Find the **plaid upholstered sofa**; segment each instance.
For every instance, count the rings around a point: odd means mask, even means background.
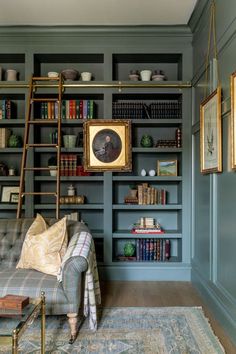
[[[86,259],[80,256],[71,257],[67,261],[63,269],[62,278],[62,282],[58,282],[55,276],[45,274],[35,270],[27,269],[16,269],[16,265],[20,257],[22,247],[25,235],[34,219],[0,219],[0,297],[9,294],[25,295],[31,297],[39,297],[42,291],[45,291],[46,301],[46,314],[67,314],[70,326],[74,331],[73,327],[81,303],[82,273],[86,271],[88,266]],[[75,233],[85,231],[89,232],[86,226],[79,222],[71,221],[67,221],[67,227],[69,242]],[[47,221],[49,225],[53,224],[56,220],[52,219]]]

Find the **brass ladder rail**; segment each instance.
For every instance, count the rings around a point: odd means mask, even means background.
[[[24,140],[20,176],[19,197],[17,211],[17,218],[21,217],[23,201],[24,196],[46,195],[55,196],[56,200],[56,218],[59,219],[60,215],[60,170],[61,148],[61,111],[62,97],[63,87],[62,76],[53,78],[43,77],[31,77],[29,88],[29,93],[27,105],[27,112],[25,124]],[[58,108],[57,129],[58,133],[57,138],[57,144],[41,144],[29,143],[30,127],[34,126],[36,122],[32,116],[32,108],[35,102],[58,102]],[[57,173],[56,184],[56,192],[25,192],[25,173],[28,171],[50,171],[50,169],[56,169]],[[39,147],[44,148],[53,147],[56,149],[57,159],[57,164],[54,168],[44,167],[27,167],[27,154],[30,148],[34,148]],[[58,87],[58,98],[39,98],[35,97],[36,90],[38,86],[37,82],[50,81],[57,81],[59,83],[55,86]],[[37,125],[48,125],[49,121],[48,119],[37,119]],[[50,118],[50,122],[52,121]]]

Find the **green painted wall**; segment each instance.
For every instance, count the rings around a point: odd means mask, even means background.
[[[199,134],[199,105],[204,96],[205,76],[205,57],[207,49],[207,45],[210,11],[210,1],[200,1],[190,22],[193,33],[193,59],[194,106],[193,125],[192,129],[193,135],[193,234],[192,261],[192,277],[193,281],[230,335],[236,344],[236,292],[235,269],[236,263],[235,259],[236,239],[235,235],[236,223],[235,212],[236,190],[236,175],[231,169],[230,153],[231,149],[230,128],[230,74],[236,70],[236,4],[234,0],[226,1],[216,0],[216,29],[219,64],[219,77],[222,88],[222,110],[223,150],[222,154],[223,162],[223,173],[204,176],[200,174],[200,164],[199,157],[200,153]]]

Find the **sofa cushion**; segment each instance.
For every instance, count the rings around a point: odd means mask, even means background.
[[[46,298],[46,314],[63,314],[78,311],[78,306],[77,301],[73,301],[73,303],[70,303],[64,292],[61,284],[57,280],[55,276],[48,275],[38,271],[34,270],[18,269],[13,268],[11,269],[5,269],[4,271],[0,270],[0,297],[1,297],[7,294],[12,294],[28,296],[34,298],[40,297],[41,292],[44,291]],[[79,283],[77,286],[79,287]]]
[[[21,256],[16,268],[34,269],[50,275],[57,275],[61,264],[61,261],[66,251],[68,241],[67,232],[66,218],[65,217],[54,224],[49,228],[42,216],[38,213],[36,219],[30,227],[26,235],[22,249]]]

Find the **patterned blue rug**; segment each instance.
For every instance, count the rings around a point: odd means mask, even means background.
[[[56,354],[63,353],[100,354],[156,354],[221,354],[225,352],[212,330],[200,307],[165,307],[161,308],[127,307],[121,308],[106,308],[101,311],[98,331],[93,333],[89,330],[87,320],[83,323],[76,341],[73,345],[68,345],[69,329],[66,316],[53,316],[47,317],[46,324],[46,354],[52,353]],[[19,353],[29,354],[32,353],[40,353],[40,323],[37,319],[33,324],[23,335],[19,343]],[[1,346],[0,353],[6,354],[11,353],[10,348]],[[0,329],[8,324],[1,320]]]

